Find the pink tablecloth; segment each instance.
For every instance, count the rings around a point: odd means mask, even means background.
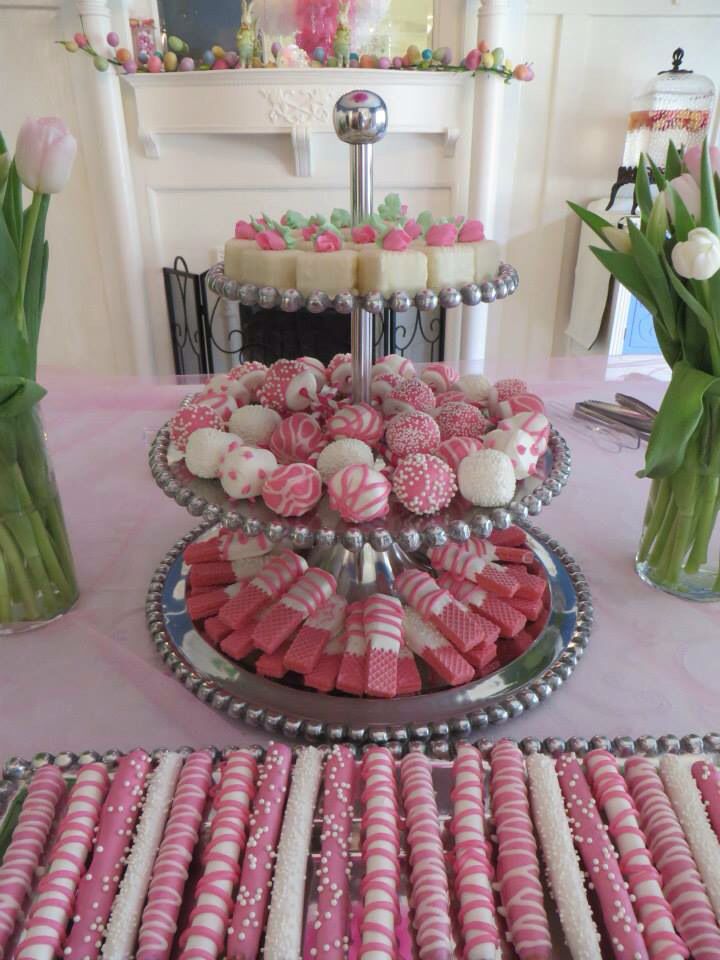
[[[266,740],[261,732],[236,724],[202,704],[180,686],[156,656],[144,624],[144,596],[153,571],[167,549],[195,524],[191,517],[158,491],[148,471],[146,456],[150,433],[165,421],[187,388],[174,384],[119,381],[99,383],[49,375],[44,378],[50,389],[44,412],[79,572],[81,599],[75,610],[58,622],[34,633],[0,639],[0,757],[70,749],[251,743]],[[719,606],[691,605],[652,591],[637,579],[631,567],[648,486],[633,476],[641,461],[642,451],[609,452],[598,447],[588,434],[559,419],[581,397],[611,398],[616,388],[658,403],[663,387],[659,382],[635,377],[624,383],[603,382],[601,368],[578,363],[553,370],[554,380],[532,383],[555,407],[557,423],[572,447],[574,465],[570,485],[538,521],[576,557],[590,581],[596,607],[596,624],[587,653],[567,685],[537,710],[492,731],[492,736],[621,735],[704,732],[720,728],[716,683],[720,671]]]

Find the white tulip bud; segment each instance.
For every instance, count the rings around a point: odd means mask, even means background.
[[[678,274],[686,279],[707,280],[716,274],[720,268],[720,238],[706,228],[696,228],[689,232],[687,241],[677,243],[672,252],[672,260],[673,266]]]

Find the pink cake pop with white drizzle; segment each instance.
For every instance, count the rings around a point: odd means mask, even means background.
[[[328,483],[329,502],[331,509],[336,510],[345,520],[356,523],[367,522],[383,517],[389,512],[389,496],[392,486],[385,476],[376,470],[361,464],[354,464],[341,469],[332,476]]]
[[[495,960],[500,939],[496,920],[491,867],[487,853],[484,820],[484,806],[483,791],[484,775],[481,756],[476,747],[461,742],[457,748],[457,755],[452,767],[453,783],[451,795],[452,810],[451,831],[454,842],[454,861],[455,895],[459,905],[459,921],[464,947],[463,957],[467,960]]]
[[[284,415],[290,412],[307,410],[317,395],[317,385],[313,373],[298,360],[281,359],[272,364],[267,373],[264,384],[258,392],[258,399],[262,405],[271,408]]]
[[[406,608],[404,612],[403,627],[404,640],[414,654],[429,665],[439,677],[451,686],[459,686],[472,680],[475,675],[475,669],[458,651],[445,636],[413,609]]]
[[[220,611],[220,616],[234,631],[257,614],[260,610],[279,598],[308,569],[306,561],[296,553],[288,550],[283,550],[273,557],[266,565],[261,572],[248,583],[243,584],[238,592]]]
[[[23,935],[15,951],[16,960],[51,960],[60,954],[65,930],[72,913],[72,909],[81,875],[92,844],[103,801],[109,786],[109,776],[104,764],[92,763],[82,767],[70,792],[67,806],[58,829],[57,838],[48,858],[48,868],[38,886],[38,890],[24,924]]]
[[[395,765],[391,752],[385,748],[373,747],[364,756],[362,766],[363,789],[362,793],[363,817],[362,857],[365,871],[361,887],[363,902],[363,915],[361,925],[362,942],[359,955],[360,960],[396,960],[396,925],[399,915],[400,849],[398,797],[395,773]]]
[[[226,955],[230,960],[254,960],[258,956],[267,913],[274,862],[283,816],[292,761],[292,752],[286,745],[271,743],[268,747],[258,780],[257,789],[249,822],[249,832],[235,906],[227,936]]]
[[[391,354],[381,358],[373,365],[370,378],[374,380],[386,374],[392,374],[400,377],[404,379],[412,379],[416,377],[416,371],[414,366],[409,359],[398,354]]]
[[[590,784],[597,803],[602,809],[608,824],[608,831],[620,855],[620,869],[628,885],[638,919],[643,925],[643,934],[651,960],[684,960],[688,955],[688,949],[675,931],[672,912],[661,888],[660,877],[654,865],[639,825],[636,811],[624,780],[619,771],[617,759],[606,750],[593,750],[586,756],[584,762]]]
[[[217,430],[223,430],[223,422],[217,412],[207,405],[192,403],[180,408],[173,416],[168,424],[171,440],[179,451],[184,452],[190,437],[196,430],[203,428],[211,428]]]
[[[238,864],[245,846],[251,804],[254,796],[257,771],[256,761],[249,749],[231,753],[223,771],[215,804],[215,815],[211,823],[210,839],[203,858],[204,865],[203,874],[195,892],[195,904],[186,927],[180,939],[180,960],[211,960],[220,955],[224,947],[227,926],[232,907],[232,894],[240,872]]]
[[[420,373],[421,380],[429,386],[436,395],[444,393],[450,390],[457,382],[459,378],[459,374],[455,367],[450,364],[443,362],[434,362],[426,365]]]
[[[704,760],[698,760],[692,766],[692,775],[701,794],[707,813],[716,836],[720,841],[720,774],[715,766]]]
[[[533,439],[532,452],[539,456],[543,454],[547,448],[550,432],[550,424],[548,418],[541,412],[532,411],[530,412],[521,412],[499,422],[498,428],[502,430],[507,429],[519,429],[529,434]]]
[[[301,462],[307,462],[324,447],[326,442],[323,432],[316,419],[305,413],[296,413],[281,422],[274,431],[270,440],[269,448],[280,464],[287,464]]]
[[[637,811],[639,820],[655,865],[660,872],[664,892],[673,911],[676,927],[697,960],[713,960],[720,956],[720,933],[711,904],[682,829],[653,762],[647,758],[636,756],[625,761],[624,775]]]
[[[146,780],[151,764],[150,758],[143,750],[135,750],[120,760],[101,813],[92,859],[79,887],[74,907],[73,924],[65,945],[64,954],[76,960],[95,960],[99,955],[103,934],[119,884],[125,858],[139,814]]]
[[[235,399],[239,407],[257,402],[259,391],[264,384],[268,368],[265,364],[258,361],[248,361],[232,368],[228,374],[229,383],[228,389]]]
[[[302,516],[312,509],[322,497],[322,480],[318,470],[306,463],[293,463],[275,469],[266,480],[262,489],[262,497],[266,505],[275,513],[284,517]]]
[[[458,491],[454,472],[444,460],[427,453],[416,453],[402,459],[393,473],[392,483],[393,491],[400,502],[411,512],[420,515],[430,515],[436,513],[449,505]]]
[[[361,696],[365,688],[365,667],[367,648],[367,640],[364,628],[363,615],[363,601],[358,601],[348,606],[344,632],[345,647],[341,664],[336,681],[336,688],[343,692]]]
[[[449,890],[437,803],[433,783],[431,763],[425,755],[412,752],[402,760],[400,771],[403,803],[406,821],[406,835],[409,851],[411,890],[410,902],[413,909],[413,921],[420,960],[451,960],[454,956],[454,945],[451,932]]]
[[[587,781],[575,756],[566,753],[556,761],[558,780],[565,800],[568,817],[571,823],[575,843],[597,895],[604,923],[613,953],[617,960],[646,960],[648,954],[633,909],[632,902],[623,882],[615,850],[597,810]]]
[[[136,960],[168,960],[177,928],[178,919],[194,851],[197,844],[203,815],[212,781],[212,760],[208,751],[199,751],[191,755],[184,764],[173,799],[169,817],[155,863],[139,932]]]
[[[251,499],[260,495],[266,479],[279,465],[271,451],[245,446],[234,440],[227,449],[220,462],[218,474],[222,487],[231,499]]]
[[[450,543],[443,547],[433,548],[430,552],[430,558],[435,569],[445,570],[458,580],[467,580],[502,598],[513,598],[517,593],[519,588],[518,581],[503,567],[477,554],[468,548],[466,544]]]
[[[344,598],[334,594],[306,620],[295,636],[284,660],[285,669],[301,673],[308,673],[314,669],[329,641],[342,631],[348,603]]]
[[[510,740],[502,740],[492,749],[490,791],[493,819],[498,842],[497,877],[512,944],[520,960],[543,960],[552,956],[552,947],[544,901],[537,850],[530,813],[524,761],[520,750]]]
[[[478,440],[486,433],[491,424],[483,414],[477,408],[466,402],[448,402],[441,405],[435,417],[443,442],[455,437],[470,437]]]
[[[534,394],[527,393],[513,396],[505,400],[498,402],[494,410],[494,415],[501,419],[509,418],[520,413],[530,412],[545,413],[545,407],[541,398]]]
[[[327,374],[329,382],[331,386],[337,388],[340,394],[347,396],[352,392],[352,355],[348,353],[344,354],[336,354],[331,360],[327,367]]]
[[[403,640],[402,632],[403,610],[402,604],[397,598],[377,593],[366,600],[363,610],[363,624],[367,643],[365,691],[369,696],[391,698],[397,694],[397,663]]]
[[[446,461],[457,475],[458,467],[464,458],[482,449],[482,441],[476,438],[462,437],[454,437],[442,442],[441,442],[435,451],[435,455]]]
[[[434,453],[440,442],[440,430],[435,420],[428,414],[416,411],[395,416],[389,421],[386,431],[386,442],[389,449],[399,457],[405,457],[417,453]]]
[[[430,388],[418,378],[408,380],[404,379],[387,394],[382,403],[383,411],[386,417],[391,417],[398,414],[412,412],[416,410],[421,412],[430,413],[435,409],[436,403],[435,396]]]
[[[380,413],[371,405],[367,403],[358,403],[341,406],[335,414],[328,419],[326,426],[328,434],[334,440],[345,438],[361,440],[373,447],[378,443],[384,431],[384,422]]]
[[[206,406],[215,412],[222,422],[227,422],[232,414],[237,408],[237,404],[234,398],[229,394],[227,390],[214,390],[209,388],[193,397],[193,403]]]
[[[264,613],[253,632],[253,640],[257,648],[266,653],[274,653],[283,642],[290,637],[301,624],[328,601],[335,593],[337,586],[334,576],[328,572],[319,568],[311,568],[290,586],[289,590]]]
[[[494,642],[498,633],[485,621],[473,614],[447,591],[440,588],[434,578],[422,570],[405,570],[396,580],[396,587],[403,600],[423,617],[431,622],[462,654],[484,643]]]
[[[5,955],[5,949],[12,935],[36,876],[60,802],[66,792],[65,782],[59,769],[51,764],[40,768],[32,779],[9,845],[0,866],[0,959]]]

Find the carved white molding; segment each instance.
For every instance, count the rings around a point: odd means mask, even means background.
[[[454,127],[445,129],[444,136],[443,156],[446,158],[453,159],[456,154],[458,142],[460,138],[461,132],[460,128]]]
[[[139,128],[137,132],[138,137],[143,149],[144,156],[149,159],[159,159],[160,155],[159,139],[153,133],[143,129]]]
[[[312,134],[309,126],[305,124],[300,124],[292,127],[291,136],[295,162],[295,173],[297,177],[307,178],[312,176]]]
[[[289,126],[293,128],[314,123],[326,125],[331,117],[332,96],[330,90],[317,88],[297,89],[281,87],[273,89],[263,89],[262,94],[269,102],[268,119],[271,124],[278,126]]]

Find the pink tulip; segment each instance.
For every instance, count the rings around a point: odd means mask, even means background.
[[[700,189],[691,174],[687,173],[679,176],[669,181],[671,185],[678,193],[689,213],[696,221],[700,219],[701,205],[701,200]],[[675,219],[675,213],[669,193],[665,193],[666,206],[672,219]]]
[[[57,118],[47,117],[27,120],[21,127],[16,143],[15,162],[18,174],[23,184],[30,190],[37,193],[48,194],[58,193],[64,188],[70,176],[77,149],[77,142],[67,129],[63,121]]]
[[[701,174],[701,166],[702,150],[701,146],[697,145],[687,149],[684,154],[684,161],[689,173],[690,173],[697,184],[700,184]],[[712,146],[709,148],[711,167],[714,173],[720,173],[720,148]]]

